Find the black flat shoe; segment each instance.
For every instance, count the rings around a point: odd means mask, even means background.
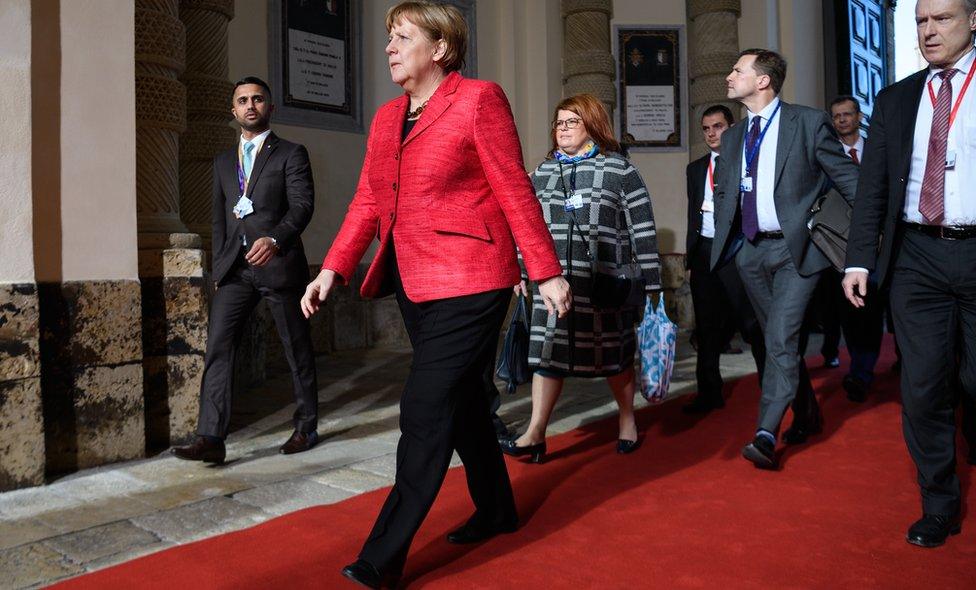
[[[757,468],[773,470],[777,468],[777,463],[775,453],[775,445],[766,436],[756,436],[753,440],[742,449],[742,456],[753,463]]]
[[[502,453],[516,457],[531,455],[531,463],[541,463],[546,452],[546,441],[539,443],[522,447],[517,445],[515,437],[504,441],[499,442]]]
[[[500,534],[505,534],[515,532],[518,527],[517,520],[499,525],[486,525],[477,523],[472,519],[466,523],[448,534],[446,538],[449,543],[458,545],[478,543],[487,540]]]
[[[949,536],[958,534],[962,531],[958,516],[952,516],[925,514],[921,519],[912,524],[908,531],[906,538],[907,542],[920,547],[931,548],[943,545]]]
[[[343,576],[361,585],[375,590],[379,590],[385,588],[395,588],[399,581],[399,575],[386,574],[382,574],[370,563],[362,559],[357,559],[357,561],[344,567],[341,572]]]
[[[642,439],[639,436],[638,439],[633,441],[622,439],[618,439],[616,449],[617,454],[628,454],[633,452],[641,446]]]

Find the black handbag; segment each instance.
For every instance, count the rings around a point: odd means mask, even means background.
[[[843,272],[845,264],[847,245],[852,213],[852,207],[837,190],[831,190],[816,200],[811,210],[811,217],[808,223],[811,239],[827,258],[836,270]]]
[[[518,385],[529,382],[533,376],[528,363],[529,337],[529,322],[525,296],[520,293],[506,334],[496,368],[496,375],[508,384],[506,389],[509,394],[514,394]]]

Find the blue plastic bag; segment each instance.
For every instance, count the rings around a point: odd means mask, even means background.
[[[638,328],[638,349],[640,368],[640,379],[641,393],[646,400],[654,405],[668,400],[668,391],[675,361],[676,349],[677,326],[668,317],[665,311],[664,296],[662,292],[656,311],[650,297],[647,297],[642,321]]]

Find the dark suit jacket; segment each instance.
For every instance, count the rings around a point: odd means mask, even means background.
[[[811,241],[807,224],[814,201],[833,184],[849,203],[853,201],[858,177],[858,168],[846,154],[825,111],[781,102],[775,170],[774,200],[777,215],[795,266],[801,275],[809,276],[829,267],[829,261]],[[740,212],[740,185],[744,138],[749,122],[745,117],[722,135],[720,160],[716,177],[715,202],[715,234],[711,262],[713,269],[728,256],[727,250],[735,244]]]
[[[911,162],[917,113],[928,71],[927,68],[882,90],[876,98],[864,151],[849,237],[846,266],[866,268],[873,272],[879,284],[884,284],[900,238],[896,227],[903,211],[907,183]]]
[[[237,146],[216,156],[214,160],[213,187],[213,279],[218,285],[227,278],[241,250],[241,234],[245,235],[249,245],[262,237],[271,237],[277,240],[279,251],[264,267],[255,267],[255,280],[264,286],[274,289],[304,288],[309,279],[308,265],[300,235],[311,220],[314,206],[314,186],[306,147],[279,138],[272,132],[266,139],[254,163],[246,194],[253,202],[254,212],[239,220],[232,211],[240,196],[237,168],[238,158]]]
[[[708,151],[706,155],[690,163],[686,168],[688,205],[687,218],[686,257],[686,269],[688,268],[691,260],[701,240],[700,232],[702,227],[702,221],[703,214],[701,210],[704,198],[704,190],[707,179],[708,164],[712,153]]]

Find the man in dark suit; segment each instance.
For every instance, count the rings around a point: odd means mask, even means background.
[[[317,441],[317,381],[308,321],[301,312],[300,301],[309,278],[308,265],[300,235],[312,217],[315,191],[306,147],[278,138],[269,128],[273,108],[269,86],[257,77],[247,77],[236,83],[231,110],[242,131],[239,146],[215,156],[213,191],[213,274],[216,290],[211,306],[207,346],[201,392],[197,439],[192,445],[172,449],[180,459],[222,463],[225,457],[224,441],[230,420],[234,355],[243,328],[255,306],[262,298],[267,302],[281,338],[293,378],[297,406],[294,416],[295,431],[280,449],[284,455],[309,450]]]
[[[695,399],[682,408],[685,413],[698,414],[724,407],[722,392],[723,382],[720,370],[720,356],[727,343],[730,324],[737,327],[751,347],[761,381],[765,359],[765,348],[761,329],[734,264],[726,262],[713,271],[710,264],[715,227],[714,222],[714,188],[722,134],[735,123],[731,110],[722,105],[714,105],[704,111],[701,120],[701,129],[711,152],[687,165],[688,221],[686,252],[686,267],[690,272],[690,283],[695,315],[697,342],[696,373],[698,393]]]
[[[782,102],[778,96],[786,75],[786,61],[777,53],[761,49],[743,50],[728,79],[728,98],[738,100],[748,108],[748,117],[723,134],[716,197],[715,232],[711,260],[713,270],[732,254],[765,336],[766,358],[758,425],[754,439],[743,448],[743,456],[760,468],[776,468],[775,444],[784,413],[792,401],[795,421],[784,434],[785,443],[800,443],[821,429],[822,418],[798,348],[801,325],[820,272],[829,266],[828,260],[812,243],[807,226],[810,208],[831,182],[849,202],[853,199],[858,169],[845,154],[825,112]]]
[[[915,8],[919,48],[930,67],[886,88],[876,97],[853,214],[843,286],[848,299],[859,308],[870,298],[869,277],[872,272],[880,285],[890,281],[890,303],[902,357],[901,383],[903,430],[907,445],[916,466],[922,499],[922,518],[909,527],[907,542],[924,547],[935,547],[960,530],[961,490],[955,467],[955,403],[960,392],[971,399],[976,395],[976,201],[973,197],[976,167],[976,97],[968,86],[976,69],[973,46],[976,27],[976,0],[919,0]]]

